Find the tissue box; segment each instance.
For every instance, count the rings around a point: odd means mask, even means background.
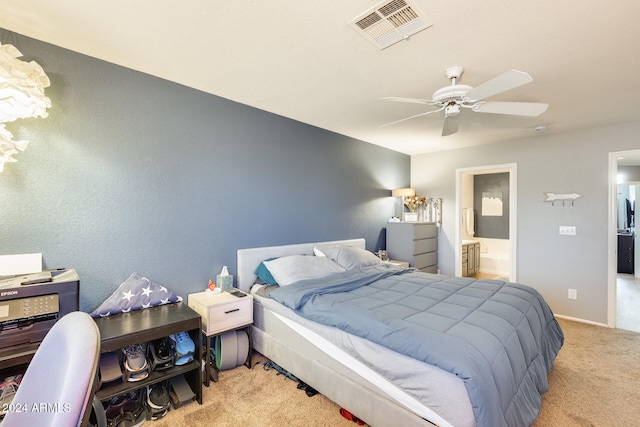
[[[221,275],[217,275],[216,278],[216,287],[220,288],[223,291],[227,291],[233,288],[233,275],[227,275],[223,276]]]

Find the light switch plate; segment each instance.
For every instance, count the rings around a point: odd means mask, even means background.
[[[576,235],[576,226],[560,226],[559,229],[559,234],[562,235]]]

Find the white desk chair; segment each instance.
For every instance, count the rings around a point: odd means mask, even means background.
[[[100,352],[100,333],[93,319],[86,313],[77,311],[67,314],[57,321],[43,339],[25,373],[1,427],[46,426],[55,426],[66,427],[87,425],[92,405],[98,414],[98,419],[102,421],[104,417],[104,410],[95,396],[97,385],[97,375]]]

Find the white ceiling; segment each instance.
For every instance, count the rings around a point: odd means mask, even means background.
[[[99,1],[75,0],[3,0],[0,4],[0,26],[5,29],[319,127],[409,154],[415,154],[531,136],[538,125],[545,125],[548,133],[640,120],[640,3],[635,0],[482,0],[415,0],[433,26],[383,50],[378,50],[347,23],[376,4],[378,0],[270,1],[242,0],[192,0],[180,3],[174,0]],[[548,111],[536,118],[476,113],[464,109],[458,134],[442,138],[442,112],[381,128],[384,124],[429,110],[429,106],[379,101],[382,96],[429,98],[436,89],[450,84],[443,71],[453,65],[461,65],[466,69],[459,83],[476,86],[512,68],[527,72],[535,79],[532,83],[489,99],[493,101],[522,101],[550,103]]]

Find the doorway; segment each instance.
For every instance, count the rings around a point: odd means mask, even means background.
[[[485,272],[498,273],[493,275],[512,281],[516,281],[517,221],[517,200],[516,196],[517,182],[517,163],[482,166],[470,168],[456,169],[456,204],[455,215],[456,219],[454,252],[455,256],[455,276],[466,276],[468,248],[476,242],[480,243],[480,273],[483,274],[483,263]],[[474,224],[480,206],[474,206],[473,187],[474,178],[479,175],[496,174],[503,174],[508,173],[508,204],[508,239],[481,239],[474,235],[475,231]]]
[[[608,260],[608,326],[614,328],[621,328],[640,332],[640,250],[639,231],[635,225],[635,204],[640,201],[636,196],[640,182],[640,149],[609,153]]]

